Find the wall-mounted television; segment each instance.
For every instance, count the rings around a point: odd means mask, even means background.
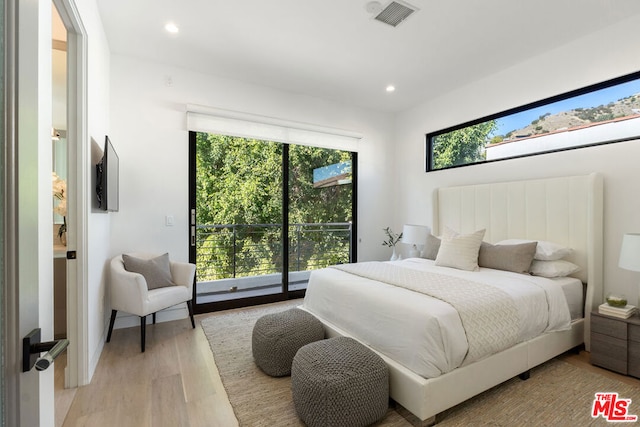
[[[102,159],[96,164],[96,191],[98,208],[107,211],[119,211],[119,158],[108,136],[106,135],[104,153]]]

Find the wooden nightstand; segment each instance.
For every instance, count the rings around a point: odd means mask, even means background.
[[[591,350],[590,359],[592,364],[623,374],[640,378],[640,316],[636,314],[628,319],[623,319],[605,315],[594,311],[591,315]]]

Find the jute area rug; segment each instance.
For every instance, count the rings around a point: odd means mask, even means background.
[[[612,425],[601,417],[594,419],[590,416],[595,392],[617,392],[620,398],[632,399],[628,413],[640,416],[640,388],[606,377],[559,360],[554,359],[532,370],[530,379],[526,381],[514,378],[438,415],[437,426],[601,426]],[[280,303],[216,313],[202,320],[201,324],[210,344],[214,359],[235,414],[241,426],[303,426],[297,416],[292,400],[289,377],[273,378],[265,374],[254,364],[251,349],[251,336],[254,322],[265,314],[284,310],[301,304],[302,300],[295,300]],[[410,426],[412,425],[391,407],[385,417],[375,426]]]

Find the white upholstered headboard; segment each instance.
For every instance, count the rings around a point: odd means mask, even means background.
[[[463,234],[486,228],[485,240],[494,243],[502,239],[516,238],[552,241],[573,248],[574,254],[568,259],[582,267],[575,275],[587,284],[585,307],[585,343],[589,344],[589,313],[603,302],[603,180],[601,175],[595,173],[587,175],[461,186],[436,189],[434,194],[433,233],[440,236],[446,226]]]

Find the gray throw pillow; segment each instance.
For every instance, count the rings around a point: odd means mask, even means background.
[[[424,248],[423,257],[430,260],[435,260],[437,256],[440,247],[441,241],[437,236],[433,236],[430,232],[427,237],[425,246]]]
[[[177,285],[172,280],[169,257],[168,252],[162,255],[151,259],[145,259],[137,258],[126,254],[122,254],[125,270],[132,272],[138,273],[143,275],[146,281],[148,289],[150,290],[158,288]]]
[[[525,274],[529,274],[529,270],[536,252],[537,242],[532,242],[520,244],[508,245],[493,245],[483,241],[479,251],[478,266],[483,267]]]

